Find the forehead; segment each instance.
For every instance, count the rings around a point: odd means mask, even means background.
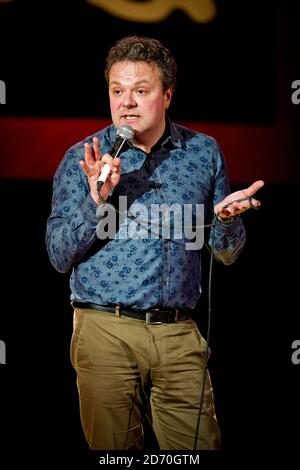
[[[156,63],[151,63],[132,61],[120,61],[113,64],[110,70],[109,75],[109,82],[110,84],[115,82],[120,83],[126,83],[144,80],[150,82],[154,80],[160,80],[160,76],[159,69]]]

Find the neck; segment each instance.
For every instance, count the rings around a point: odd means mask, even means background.
[[[134,145],[142,150],[147,153],[150,153],[152,148],[156,145],[165,133],[166,129],[166,122],[164,121],[161,127],[162,128],[157,129],[154,131],[149,130],[149,131],[144,132],[141,134],[136,133],[134,141],[133,140]]]

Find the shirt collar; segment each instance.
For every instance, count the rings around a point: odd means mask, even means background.
[[[175,147],[182,148],[182,146],[181,135],[177,126],[171,120],[167,114],[166,116],[166,125],[168,130],[167,133],[166,137],[161,141],[161,147],[166,145],[170,143]],[[115,141],[116,137],[116,134],[117,130],[113,123],[109,127],[109,138],[111,143]]]
[[[173,123],[169,117],[170,116],[166,116],[166,121],[170,131],[169,133],[168,140],[169,138],[174,146],[175,147],[182,148],[182,145],[181,136],[177,126]]]

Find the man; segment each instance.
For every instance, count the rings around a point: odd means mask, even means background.
[[[206,344],[191,316],[200,295],[201,264],[199,250],[189,249],[185,239],[177,240],[175,232],[165,235],[159,223],[156,234],[147,222],[142,236],[130,236],[126,230],[130,224],[139,225],[140,219],[130,217],[135,204],[148,210],[158,206],[184,208],[192,205],[195,217],[195,207],[204,206],[205,220],[211,222],[215,213],[214,256],[225,264],[230,264],[236,259],[245,243],[244,227],[237,215],[250,207],[259,207],[260,203],[252,197],[264,183],[258,180],[247,189],[229,195],[227,176],[223,157],[215,139],[174,124],[165,114],[171,102],[176,80],[176,63],[169,50],[157,40],[134,36],[121,39],[108,53],[105,74],[108,85],[111,114],[113,124],[74,146],[67,152],[58,169],[54,179],[52,211],[47,226],[47,247],[52,264],[61,272],[72,270],[70,282],[72,303],[74,307],[74,328],[71,344],[71,359],[77,374],[81,418],[84,432],[91,449],[141,449],[143,445],[143,419],[151,411],[151,422],[161,449],[219,449],[220,435],[215,413],[210,376],[206,374],[204,397],[200,400],[206,365]],[[126,125],[133,129],[135,135],[117,159],[109,154],[116,138],[116,131]],[[111,220],[104,215],[109,207],[123,217],[111,238],[97,237]],[[107,162],[111,172],[99,191],[98,178]],[[127,202],[126,211],[120,209],[122,196]],[[196,424],[201,409],[199,430]],[[174,217],[176,224],[183,218]],[[102,208],[106,200],[110,205]]]

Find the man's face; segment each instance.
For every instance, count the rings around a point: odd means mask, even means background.
[[[138,62],[122,61],[114,64],[111,68],[109,75],[109,96],[112,121],[117,128],[125,124],[129,125],[135,129],[135,136],[137,140],[145,138],[154,139],[159,138],[163,133],[165,126],[165,112],[168,108],[170,104],[172,93],[171,88],[163,93],[162,84],[158,68],[156,64],[150,64],[143,62]]]

